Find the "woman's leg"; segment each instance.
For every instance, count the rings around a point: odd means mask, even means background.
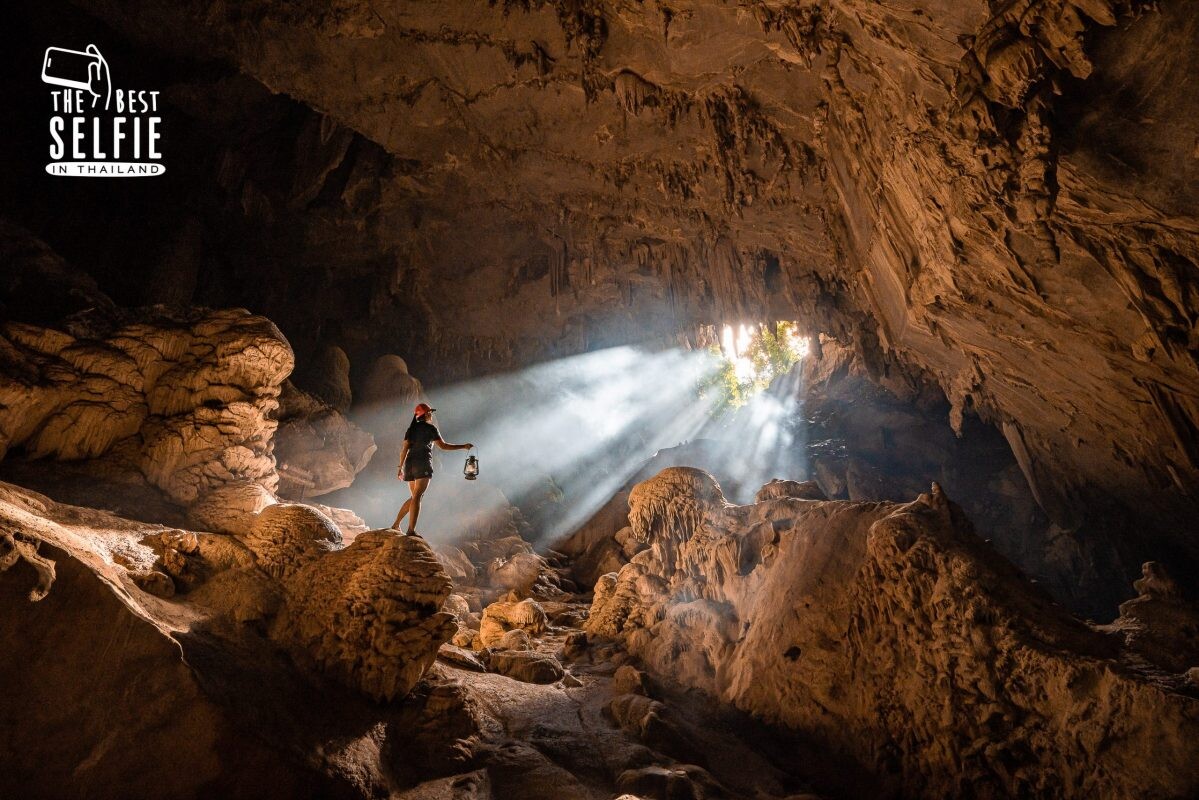
[[[408,513],[412,504],[412,500],[411,497],[402,504],[395,521],[391,527],[393,529],[400,530],[400,526],[403,519]],[[410,493],[411,491],[412,483],[409,482]]]
[[[416,526],[419,515],[421,504],[421,500],[430,482],[430,478],[420,478],[408,483],[412,494],[410,501],[408,534],[413,534],[416,530]]]

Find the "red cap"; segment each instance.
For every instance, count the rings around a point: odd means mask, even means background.
[[[427,403],[420,403],[416,405],[414,412],[416,417],[421,417],[428,413],[435,411],[436,409],[431,408]]]

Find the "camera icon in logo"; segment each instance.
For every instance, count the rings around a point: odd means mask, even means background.
[[[53,47],[46,48],[41,75],[43,82],[53,85],[88,91],[92,98],[93,111],[98,110],[102,99],[104,111],[108,111],[111,100],[112,88],[108,64],[96,46],[91,43],[82,51]]]

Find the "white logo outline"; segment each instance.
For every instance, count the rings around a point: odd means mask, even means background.
[[[88,44],[84,51],[71,50],[66,48],[48,47],[44,54],[41,78],[47,84],[88,91],[92,97],[92,107],[95,111],[102,93],[104,98],[103,109],[108,112],[111,102],[112,84],[109,68],[106,60],[94,44]],[[50,71],[55,69],[54,61],[57,57],[61,66],[64,55],[78,63],[81,59],[86,65],[86,74],[82,78],[56,74]]]

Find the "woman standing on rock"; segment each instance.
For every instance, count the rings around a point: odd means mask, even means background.
[[[433,475],[432,460],[432,448],[435,443],[442,450],[468,450],[473,448],[474,444],[449,444],[443,440],[437,428],[431,421],[434,409],[424,402],[415,407],[413,419],[406,433],[402,450],[398,477],[406,481],[412,495],[401,507],[392,528],[398,530],[404,517],[409,516],[407,535],[417,535],[416,528],[422,498]]]

